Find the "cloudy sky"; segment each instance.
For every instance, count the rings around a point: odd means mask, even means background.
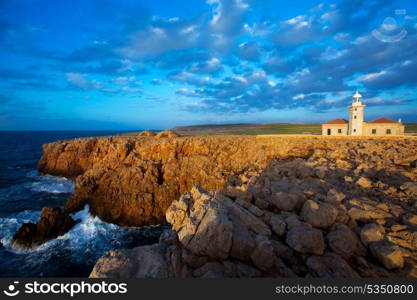
[[[320,122],[339,117],[347,118],[346,108],[354,91],[359,90],[364,96],[367,120],[382,116],[402,119],[406,122],[417,122],[417,6],[414,1],[368,0],[315,1],[295,0],[288,1],[260,0],[178,0],[174,1],[116,0],[0,0],[0,130],[51,129],[159,129],[182,125],[216,123],[269,122]]]

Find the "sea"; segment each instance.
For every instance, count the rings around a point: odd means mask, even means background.
[[[59,140],[85,137],[104,136],[124,133],[119,131],[29,131],[0,131],[0,277],[84,277],[88,276],[98,258],[109,250],[133,247],[157,242],[164,226],[134,227],[123,227],[101,221],[98,217],[90,215],[88,205],[82,210],[72,215],[74,219],[80,220],[70,231],[54,240],[49,241],[30,251],[17,251],[10,246],[14,234],[24,222],[37,222],[43,206],[62,207],[74,191],[74,181],[67,178],[41,174],[37,171],[37,164],[42,154],[42,144]]]

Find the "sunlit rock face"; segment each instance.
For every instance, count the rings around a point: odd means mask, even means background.
[[[45,173],[76,177],[75,192],[64,208],[68,213],[83,209],[85,204],[89,204],[92,212],[107,221],[123,225],[142,225],[159,223],[165,219],[165,212],[171,203],[197,184],[206,189],[228,189],[229,194],[240,199],[253,197],[259,206],[273,205],[278,209],[289,210],[300,209],[306,195],[306,188],[320,180],[326,180],[337,186],[345,186],[345,179],[338,180],[341,174],[357,182],[362,177],[373,180],[374,184],[387,185],[379,190],[385,195],[398,191],[402,195],[413,189],[405,183],[414,181],[412,170],[416,159],[416,140],[392,139],[373,140],[345,138],[341,139],[330,139],[307,137],[260,138],[245,136],[177,137],[147,137],[127,136],[78,139],[52,143],[44,145],[44,154],[39,163],[39,170]],[[287,160],[287,178],[276,182],[265,183],[264,169],[276,159]],[[236,175],[247,172],[252,181],[248,184],[249,192],[240,190],[227,182],[233,180],[243,181],[249,178],[235,179]],[[359,189],[366,193],[374,190],[359,185]],[[261,174],[257,177],[251,176],[251,170]],[[299,180],[301,185],[293,184],[290,180]],[[328,193],[325,189],[320,193]],[[401,184],[405,190],[401,190]]]
[[[123,225],[139,226],[167,221],[173,229],[163,234],[159,244],[108,253],[97,262],[91,277],[266,277],[304,276],[323,277],[387,277],[392,276],[413,277],[417,275],[416,215],[415,184],[417,180],[417,139],[391,138],[367,139],[363,138],[281,137],[218,136],[180,137],[166,134],[158,136],[128,136],[82,139],[52,143],[45,146],[39,169],[44,172],[76,177],[75,192],[65,206],[65,212],[75,212],[89,203],[92,212],[104,220]]]

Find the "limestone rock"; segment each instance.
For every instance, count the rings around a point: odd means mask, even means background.
[[[254,278],[261,277],[261,271],[257,269],[250,265],[243,263],[237,263],[236,265],[237,277],[246,278]]]
[[[119,250],[115,251],[109,251],[98,260],[89,276],[91,278],[121,278],[125,279],[134,277],[137,266],[136,260],[131,258],[129,250]]]
[[[373,242],[377,242],[383,240],[385,235],[385,228],[380,225],[373,223],[369,223],[371,224],[367,224],[361,229],[360,236],[362,243],[366,246]]]
[[[368,178],[364,177],[360,177],[356,182],[356,184],[364,188],[370,188],[374,185],[372,185],[372,180],[371,182]]]
[[[346,225],[342,224],[336,224],[333,230],[327,234],[326,238],[329,246],[332,251],[346,259],[350,258],[353,255],[357,248],[358,239],[355,233],[350,230]]]
[[[205,278],[220,278],[225,277],[225,266],[218,262],[208,262],[202,266],[194,271],[193,274],[194,277]]]
[[[383,220],[387,218],[391,218],[393,216],[392,215],[381,210],[380,210],[372,208],[363,207],[365,208],[352,207],[348,212],[348,214],[352,220],[357,220],[365,223],[374,222],[378,220]]]
[[[227,208],[209,195],[208,193],[197,186],[190,192],[195,198],[188,198],[183,197],[180,201],[173,203],[167,212],[167,220],[173,224],[173,229],[178,231],[179,242],[187,249],[199,256],[208,256],[215,259],[227,259],[232,245],[233,229],[233,224],[229,217]]]
[[[287,225],[287,230],[289,230],[295,227],[303,226],[307,227],[311,227],[311,225],[307,223],[301,221],[299,217],[297,215],[293,214],[290,214],[286,217],[285,222]]]
[[[403,224],[404,224],[417,229],[417,214],[414,214],[409,213],[402,215],[401,219]]]
[[[182,252],[182,258],[181,256],[183,263],[193,268],[198,268],[205,264],[208,260],[208,257],[197,256],[190,251],[186,249],[183,249]]]
[[[90,275],[90,278],[169,278],[169,265],[166,259],[166,252],[167,248],[165,244],[153,244],[155,245],[137,247],[132,250],[109,251],[106,255],[99,259]]]
[[[319,228],[327,228],[332,225],[335,221],[338,214],[338,210],[332,205],[327,203],[321,202],[317,202],[309,200],[304,203],[300,214],[301,218],[313,226]]]
[[[323,235],[321,231],[317,229],[306,227],[301,226],[292,228],[287,234],[286,242],[290,247],[298,252],[303,253],[309,253],[321,255],[324,251],[325,245]]]
[[[323,256],[319,256],[315,255],[311,256],[307,259],[306,264],[315,276],[325,278],[358,278],[360,277],[358,273],[352,269],[346,261],[336,254],[330,252],[326,252]]]
[[[371,252],[375,258],[389,270],[397,268],[402,268],[404,264],[404,254],[399,247],[395,244],[391,242],[383,240],[384,241],[374,242],[369,245]]]
[[[162,131],[156,134],[156,138],[175,138],[180,136],[178,134],[171,130],[165,130],[167,131]]]
[[[252,261],[256,267],[260,269],[260,270],[267,271],[273,266],[275,262],[274,249],[271,243],[268,239],[263,236],[258,235],[257,239],[257,243],[256,247],[251,256]]]
[[[343,193],[336,191],[338,190],[332,189],[327,193],[327,195],[325,201],[329,203],[333,203],[338,204],[343,201],[346,197],[347,196]]]
[[[137,134],[137,136],[142,137],[151,137],[156,135],[156,133],[152,131],[148,130],[145,130]]]
[[[417,240],[413,218],[416,203],[411,184],[417,180],[415,168],[417,139],[398,137],[369,138],[361,137],[260,137],[238,136],[175,136],[163,133],[158,139],[131,135],[62,141],[45,145],[38,169],[42,172],[76,178],[75,191],[65,206],[65,213],[73,213],[88,204],[92,213],[105,221],[127,226],[139,226],[169,222],[172,229],[164,232],[158,244],[144,250],[132,249],[125,252],[129,266],[124,265],[121,252],[117,265],[124,269],[113,273],[110,265],[104,275],[117,277],[156,276],[177,278],[198,276],[207,278],[212,277],[348,276],[351,272],[345,264],[362,276],[390,277],[395,276],[413,276],[417,257],[415,251]],[[359,239],[354,248],[355,235],[359,235],[362,227],[370,222],[386,228],[385,237],[403,252],[404,267],[387,270],[380,259],[375,259]],[[140,263],[147,264],[141,267],[135,253],[140,253]],[[347,274],[340,271],[339,265],[348,270]],[[400,223],[407,227],[392,226]],[[333,253],[323,255],[325,250]]]
[[[277,257],[287,259],[285,260],[292,261],[294,258],[294,254],[293,250],[288,247],[288,246],[281,242],[276,240],[270,240],[270,242],[273,248],[274,252],[274,253]]]
[[[271,235],[271,231],[267,225],[259,218],[258,218],[247,210],[242,207],[231,200],[230,198],[226,197],[220,193],[216,192],[213,197],[219,202],[223,204],[228,210],[229,214],[233,215],[236,218],[249,229],[258,234],[268,237]]]
[[[247,261],[250,260],[251,255],[254,250],[256,245],[255,240],[253,236],[249,231],[246,226],[243,225],[240,221],[233,217],[233,238],[231,250],[230,255],[235,258],[239,259],[243,261]]]
[[[39,220],[36,224],[32,223],[24,223],[15,234],[13,237],[12,242],[13,247],[19,249],[29,249],[37,246],[47,241],[55,238],[61,235],[63,235],[73,227],[76,223],[69,214],[62,212],[61,208],[55,207],[57,208],[44,207],[42,210],[41,216]]]
[[[273,215],[270,219],[270,224],[274,233],[281,237],[285,235],[287,225],[283,216],[279,215]]]
[[[408,194],[408,195],[413,196],[417,196],[417,183],[415,182],[407,182],[403,184],[402,184],[400,188]]]
[[[271,196],[268,200],[279,209],[287,211],[291,211],[295,209],[300,200],[299,196],[298,195],[280,192],[278,192]]]

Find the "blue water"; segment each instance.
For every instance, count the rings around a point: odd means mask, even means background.
[[[66,234],[54,240],[48,242],[30,251],[20,252],[11,248],[11,241],[14,234],[23,222],[37,222],[43,206],[63,206],[68,198],[73,193],[74,182],[65,178],[39,174],[36,169],[38,160],[42,154],[42,144],[58,140],[82,137],[112,135],[120,132],[111,131],[53,132],[0,132],[0,241],[3,245],[0,249],[0,277],[79,277],[88,276],[96,260],[108,250],[120,248],[127,248],[156,242],[161,231],[161,227],[128,228],[106,223],[97,218],[90,215],[86,206],[83,211],[73,214],[73,218],[82,220]]]

